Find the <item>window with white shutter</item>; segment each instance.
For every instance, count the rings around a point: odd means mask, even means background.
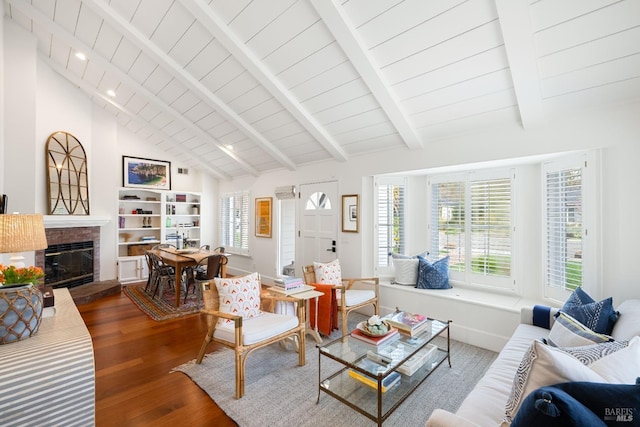
[[[511,178],[484,179],[470,182],[470,188],[471,266],[471,270],[474,274],[511,277],[511,242],[512,238],[511,191]]]
[[[376,264],[378,273],[383,275],[385,268],[391,267],[391,262],[390,253],[395,253],[404,254],[406,242],[405,237],[405,207],[406,179],[403,177],[376,177],[374,184],[376,213],[375,211],[376,249],[377,260]]]
[[[430,253],[434,259],[439,259],[445,256],[450,256],[449,265],[451,271],[465,272],[465,204],[465,182],[452,176],[453,181],[447,182],[434,182],[431,186],[431,209],[430,213],[431,219],[430,240],[431,238]]]
[[[512,270],[513,260],[513,214],[512,210],[513,186],[513,170],[497,170],[495,171],[479,171],[447,176],[433,176],[429,178],[430,200],[430,249],[432,261],[449,255],[450,275],[452,279],[469,284],[479,284],[491,287],[506,288],[513,288]]]
[[[543,163],[543,229],[544,271],[545,293],[547,297],[563,301],[569,293],[579,286],[584,286],[593,292],[599,273],[597,258],[597,236],[590,236],[589,230],[594,228],[596,210],[588,208],[595,205],[596,191],[594,183],[596,173],[594,168],[588,168],[588,154],[582,154]]]
[[[243,254],[249,254],[249,248],[248,242],[249,234],[249,192],[243,192],[229,193],[221,195],[220,200],[220,238],[221,244],[227,252]]]

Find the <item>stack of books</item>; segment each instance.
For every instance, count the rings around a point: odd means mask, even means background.
[[[412,375],[426,363],[431,360],[436,353],[437,348],[438,347],[432,344],[428,344],[405,362],[397,368],[397,372],[408,376]],[[371,350],[367,352],[367,357],[375,362],[383,364],[387,363],[388,364],[392,362],[392,353],[394,349],[390,347],[376,351]]]
[[[304,282],[302,278],[295,277],[291,276],[284,276],[281,278],[275,279],[274,282],[275,286],[283,289],[286,291],[290,291],[295,289],[304,288]]]
[[[371,377],[356,370],[352,369],[349,370],[349,375],[353,378],[377,390],[378,386],[377,375],[380,373],[385,373],[388,369],[388,365],[381,364],[367,358],[365,358],[356,363],[357,366],[371,373],[374,377]],[[399,373],[394,371],[382,379],[381,390],[384,393],[399,382],[402,376]]]
[[[387,334],[380,336],[373,336],[365,334],[361,329],[357,328],[352,331],[350,335],[355,339],[365,344],[373,347],[377,349],[395,341],[400,338],[400,335],[397,328],[392,328]]]
[[[413,337],[418,335],[421,333],[430,325],[429,320],[426,316],[403,311],[396,310],[396,311],[381,318],[392,326],[397,328],[403,334]]]

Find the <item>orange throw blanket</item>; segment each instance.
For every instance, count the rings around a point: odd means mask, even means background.
[[[317,328],[320,333],[328,337],[332,331],[338,329],[338,307],[336,295],[336,291],[330,284],[318,284],[314,283],[310,286],[314,286],[316,290],[323,293],[323,295],[318,297],[318,323]],[[310,324],[312,328],[316,327],[315,323],[316,317],[316,305],[310,300]]]

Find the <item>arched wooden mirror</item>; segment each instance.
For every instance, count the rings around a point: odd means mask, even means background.
[[[47,186],[49,213],[53,215],[90,215],[88,183],[87,160],[85,151],[81,143],[72,135],[66,132],[59,131],[50,135],[46,144],[48,188]]]

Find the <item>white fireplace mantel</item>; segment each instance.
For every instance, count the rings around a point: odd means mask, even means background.
[[[44,215],[43,220],[45,228],[61,228],[84,227],[101,226],[105,225],[111,221],[110,216],[86,215]]]

